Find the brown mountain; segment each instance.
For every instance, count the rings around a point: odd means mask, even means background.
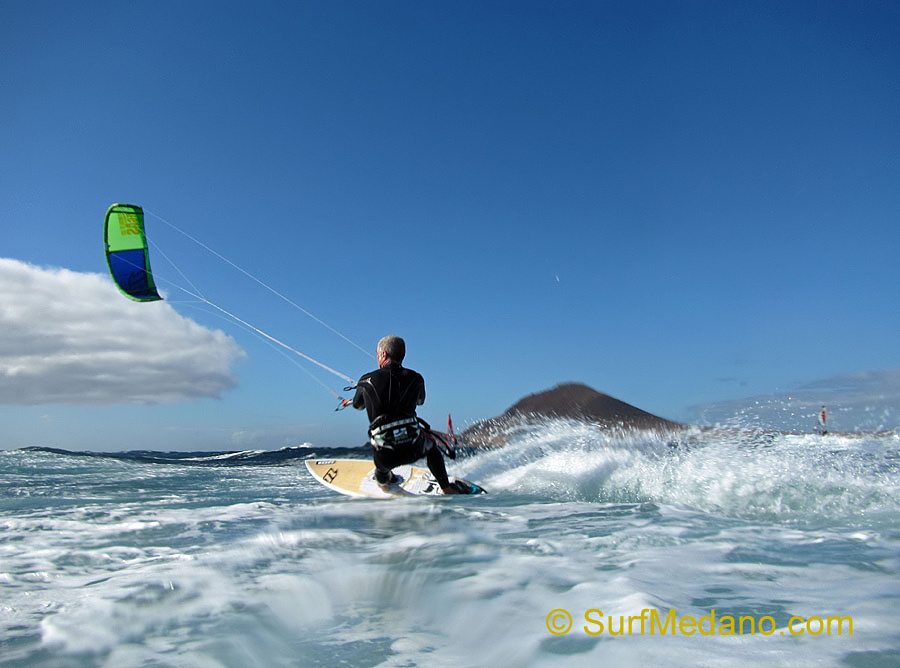
[[[505,440],[502,435],[508,425],[523,424],[549,418],[568,418],[593,423],[609,429],[630,430],[662,429],[669,430],[681,428],[685,425],[661,418],[580,383],[563,383],[551,389],[524,397],[508,409],[500,416],[477,423],[462,433],[460,439],[463,444],[493,446],[502,445]]]

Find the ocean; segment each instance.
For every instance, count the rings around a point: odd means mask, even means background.
[[[481,483],[490,493],[485,496],[362,500],[339,496],[310,479],[303,458],[366,457],[365,449],[289,448],[275,452],[192,453],[134,452],[99,454],[36,448],[0,452],[0,667],[17,667],[381,667],[672,666],[900,666],[900,445],[897,433],[812,435],[730,429],[616,434],[574,421],[549,421],[510,433],[510,444],[496,450],[467,452],[449,465],[451,474]]]

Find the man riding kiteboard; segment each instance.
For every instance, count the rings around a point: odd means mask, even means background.
[[[352,404],[354,408],[367,411],[370,424],[368,432],[371,444],[374,449],[375,479],[383,491],[389,491],[391,485],[399,479],[391,472],[394,467],[412,463],[424,457],[432,474],[445,494],[458,494],[462,491],[449,481],[441,451],[429,428],[416,414],[416,407],[423,404],[425,399],[424,379],[420,374],[401,365],[405,355],[405,341],[397,336],[386,336],[378,342],[376,353],[379,369],[364,375],[358,381]]]

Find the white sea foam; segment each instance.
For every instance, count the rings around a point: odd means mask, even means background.
[[[452,462],[450,472],[482,482],[492,492],[484,497],[382,501],[345,499],[314,483],[300,466],[193,466],[120,462],[44,453],[2,457],[3,501],[25,498],[14,492],[25,484],[34,492],[27,506],[2,506],[0,550],[0,630],[5,644],[0,666],[322,666],[346,665],[513,666],[740,666],[887,665],[897,656],[898,634],[894,622],[900,599],[900,539],[896,530],[897,494],[896,444],[754,434],[695,432],[676,443],[673,435],[649,434],[613,438],[587,425],[554,423],[516,437],[507,447]],[[594,608],[615,626],[648,610],[699,618],[708,614],[770,616],[774,624],[772,636],[588,635],[585,613]],[[788,624],[792,616],[853,616],[854,636],[791,636]],[[567,635],[552,635],[545,624],[549,612],[562,607],[572,614],[573,628]],[[74,501],[87,477],[104,490],[85,504]]]

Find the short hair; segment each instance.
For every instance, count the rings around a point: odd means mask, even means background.
[[[405,356],[405,342],[401,337],[393,335],[389,335],[382,338],[377,345],[377,351],[383,351],[393,362],[402,363]]]

